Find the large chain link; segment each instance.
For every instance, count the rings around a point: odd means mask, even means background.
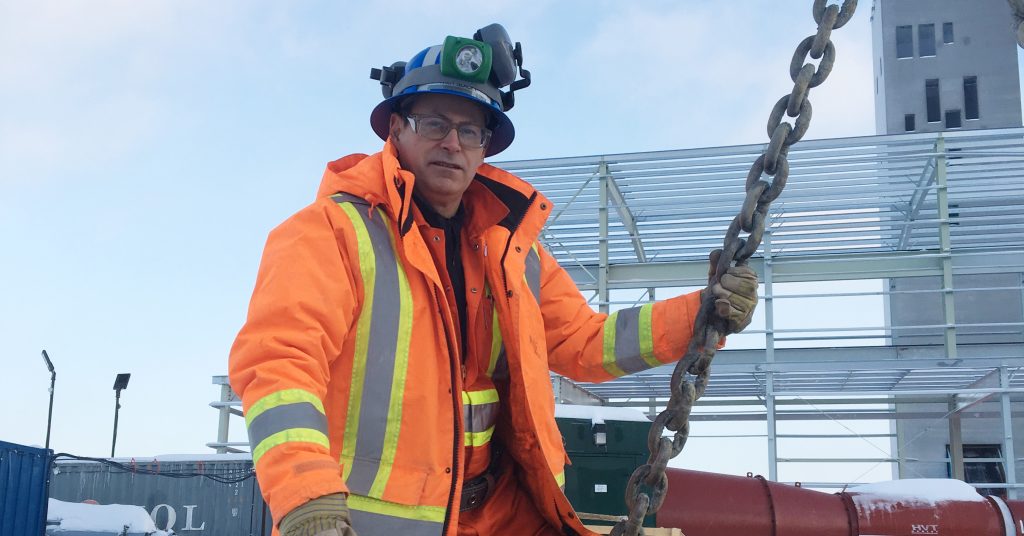
[[[819,85],[830,75],[835,59],[835,47],[830,39],[831,31],[845,25],[855,12],[858,0],[844,0],[842,7],[827,4],[827,0],[813,0],[813,17],[818,26],[817,33],[803,40],[796,49],[789,69],[795,88],[776,103],[769,117],[767,130],[770,141],[764,153],[755,161],[746,178],[746,196],[741,209],[728,228],[722,250],[717,250],[710,255],[715,272],[709,276],[709,287],[714,285],[732,264],[744,265],[760,245],[770,204],[782,193],[789,173],[788,148],[803,137],[809,125],[812,111],[807,97],[809,89]],[[636,536],[642,533],[643,518],[658,511],[666,497],[668,486],[666,470],[668,461],[678,455],[686,444],[689,434],[689,418],[694,402],[703,395],[708,384],[711,362],[723,335],[727,333],[725,320],[728,311],[716,311],[716,300],[712,292],[705,292],[693,329],[693,335],[686,354],[676,365],[670,383],[671,396],[665,409],[654,419],[648,436],[649,460],[632,474],[627,484],[625,495],[629,516],[616,524],[609,533],[613,536]],[[817,68],[806,60],[808,56],[821,60]],[[795,119],[793,124],[782,121],[784,114]],[[760,179],[763,175],[772,176],[771,183]],[[739,238],[740,230],[749,234],[746,239]],[[665,429],[675,433],[672,437],[665,437]]]
[[[1013,12],[1016,28],[1017,39],[1020,46],[1024,48],[1024,0],[1008,0]]]

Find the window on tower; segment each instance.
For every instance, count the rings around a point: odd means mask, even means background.
[[[980,115],[978,97],[978,84],[976,76],[965,76],[963,81],[964,99],[964,106],[965,118],[969,120],[979,119]]]
[[[961,110],[957,109],[953,110],[947,110],[945,113],[945,128],[949,129],[960,128],[962,127]]]
[[[937,122],[941,121],[941,109],[939,97],[939,83],[938,79],[929,79],[925,81],[927,122]]]
[[[943,25],[943,44],[952,44],[955,42],[953,24],[952,22],[944,22]]]
[[[935,28],[934,24],[922,24],[918,26],[918,39],[919,55],[922,57],[936,56]]]
[[[913,57],[914,53],[913,40],[913,26],[907,25],[905,26],[896,26],[896,40],[897,58],[908,58]]]

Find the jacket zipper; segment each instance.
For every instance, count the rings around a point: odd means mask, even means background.
[[[454,501],[460,467],[460,452],[462,445],[460,440],[459,429],[462,414],[461,401],[461,394],[458,389],[455,362],[451,355],[452,344],[446,325],[444,331],[449,351],[449,360],[450,380],[452,388],[453,420],[453,451],[452,478],[447,508],[442,530],[442,536],[446,535],[451,521],[451,517],[455,508]],[[439,307],[439,313],[444,305],[439,301],[437,290],[434,290],[435,300]]]

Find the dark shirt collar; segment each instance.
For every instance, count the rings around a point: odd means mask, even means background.
[[[446,218],[437,213],[429,203],[414,192],[413,197],[417,207],[418,208],[427,224],[434,228],[441,229],[446,229],[457,228],[461,226],[464,220],[465,213],[463,203],[460,204],[455,214],[450,218]]]

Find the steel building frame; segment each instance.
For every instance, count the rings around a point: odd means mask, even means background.
[[[953,275],[1024,273],[1024,129],[999,129],[801,141],[790,150],[790,176],[784,193],[772,206],[763,242],[751,263],[762,279],[764,328],[747,330],[764,338],[760,349],[721,350],[712,367],[712,382],[700,404],[703,408],[758,403],[764,411],[745,415],[695,411],[694,420],[762,419],[767,422],[769,478],[777,481],[777,464],[797,460],[778,457],[776,423],[786,419],[825,419],[831,416],[781,409],[802,398],[849,407],[836,413],[844,419],[902,419],[916,416],[895,411],[894,402],[948,402],[951,431],[962,411],[981,400],[998,401],[1003,425],[1005,463],[1011,497],[1016,488],[1011,402],[1024,400],[1024,337],[1017,343],[957,343],[957,331],[966,328],[1024,333],[1022,322],[958,325],[955,315],[956,294],[986,289],[955,288]],[[706,285],[707,253],[719,246],[744,197],[744,179],[751,164],[765,148],[756,145],[504,162],[495,164],[527,180],[552,200],[554,209],[541,239],[597,309],[605,311],[654,298],[657,288],[700,287]],[[940,333],[942,343],[922,346],[894,346],[891,337],[905,327],[888,325],[887,316],[871,327],[776,327],[778,301],[852,296],[842,292],[774,293],[775,284],[888,279],[909,276],[941,277],[942,324],[916,327]],[[668,399],[671,365],[600,384],[576,383],[558,376],[552,378],[559,401],[634,406],[653,413]],[[244,445],[228,443],[227,423],[238,402],[223,384],[220,434],[210,446],[222,451]],[[889,297],[891,290],[856,294]],[[1020,285],[1003,289],[1021,294]]]
[[[753,398],[765,406],[761,418],[767,421],[770,479],[777,477],[778,458],[776,421],[789,418],[897,419],[915,416],[892,409],[894,401],[952,401],[951,425],[973,399],[996,397],[1001,406],[1008,487],[1015,487],[1011,398],[1024,392],[1024,379],[1015,373],[1024,365],[1024,344],[957,344],[956,293],[982,289],[956,289],[953,274],[1024,273],[1024,149],[1022,129],[879,136],[800,142],[790,152],[791,173],[784,194],[773,204],[762,247],[751,263],[762,277],[765,324],[763,350],[721,350],[704,401],[708,405],[749,404]],[[745,173],[764,145],[508,162],[497,164],[531,182],[552,199],[556,208],[542,236],[548,248],[601,311],[630,304],[612,301],[615,289],[644,289],[649,296],[659,287],[698,287],[706,283],[706,253],[718,246],[743,199]],[[908,327],[889,326],[883,317],[873,327],[776,328],[776,300],[841,297],[838,293],[780,295],[773,292],[776,283],[882,279],[909,276],[938,276],[942,281],[943,324],[929,327],[942,333],[942,345],[893,347],[892,334]],[[669,397],[670,365],[601,384],[572,384],[598,403],[634,406],[654,413]],[[889,410],[830,410],[830,417],[778,410],[777,405],[808,397],[853,407],[881,402],[889,404]],[[972,329],[1023,331],[1019,321],[995,325],[971,324]],[[694,419],[723,420],[729,416],[695,413]],[[875,340],[876,346],[848,346],[860,339]],[[992,374],[1000,380],[993,385],[977,385]],[[556,378],[559,394],[571,382]],[[575,392],[564,400],[589,401]],[[817,348],[792,348],[817,342]],[[1006,291],[1021,293],[1019,285]]]

